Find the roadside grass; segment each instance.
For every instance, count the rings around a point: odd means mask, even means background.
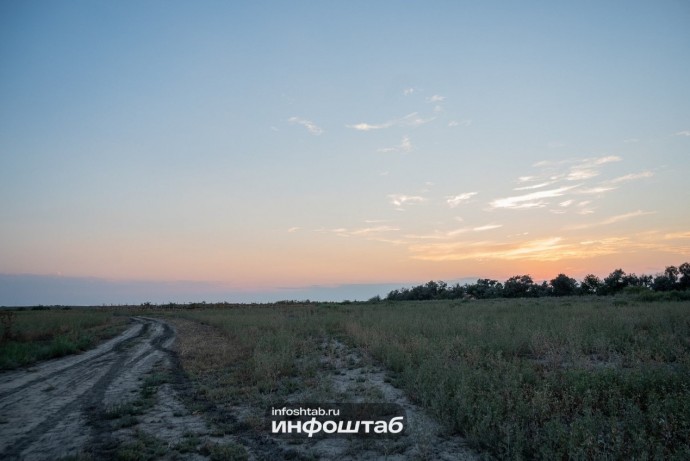
[[[315,401],[321,395],[318,368],[318,346],[324,337],[336,337],[366,352],[390,371],[392,382],[454,432],[464,435],[474,447],[499,459],[690,459],[690,303],[686,301],[645,302],[634,297],[584,298],[375,303],[332,304],[183,310],[165,313],[209,325],[221,332],[213,347],[222,352],[204,351],[204,341],[194,337],[196,353],[181,357],[183,365],[205,397],[221,406],[250,401],[266,406],[300,390]]]
[[[368,350],[396,374],[397,383],[416,401],[450,427],[466,436],[475,446],[501,458],[533,458],[548,459],[571,458],[638,458],[689,459],[690,448],[690,303],[641,304],[613,299],[540,300],[502,300],[467,303],[409,303],[365,310],[344,323],[347,334],[358,346]]]
[[[81,309],[59,309],[3,311],[3,315],[10,319],[3,324],[2,340],[0,342],[0,370],[11,369],[48,359],[68,355],[91,348],[101,341],[117,335],[124,330],[128,321],[127,317],[115,316],[112,310]]]
[[[207,329],[200,333],[178,324],[178,341],[183,367],[204,397],[214,402],[232,405],[249,402],[258,407],[267,406],[299,390],[317,385],[317,338],[322,338],[326,335],[324,321],[311,320],[318,310],[313,305],[305,308],[285,307],[244,307],[229,309],[208,309],[189,311],[177,311],[173,315],[180,318],[194,321],[216,330],[215,334]],[[207,341],[198,341],[197,333]]]

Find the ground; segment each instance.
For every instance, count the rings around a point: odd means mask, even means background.
[[[322,343],[318,379],[326,383],[339,399],[350,402],[365,401],[369,398],[397,404],[404,408],[410,426],[404,435],[395,439],[319,438],[288,438],[271,435],[260,419],[264,410],[249,403],[230,406],[220,406],[204,399],[181,365],[181,360],[194,360],[195,344],[217,344],[219,357],[232,357],[221,334],[213,327],[179,319],[164,320],[145,317],[133,317],[131,326],[122,334],[85,353],[45,362],[28,368],[0,374],[0,459],[335,459],[472,459],[476,457],[461,437],[448,434],[392,384],[383,369],[377,366],[363,353],[334,338],[328,338]],[[296,393],[286,396],[286,401],[298,403],[309,397]]]

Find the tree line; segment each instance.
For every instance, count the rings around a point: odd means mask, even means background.
[[[653,292],[684,291],[690,289],[690,264],[686,262],[678,266],[668,266],[663,272],[654,276],[629,274],[621,269],[616,269],[603,279],[591,274],[586,275],[581,282],[562,273],[548,282],[536,283],[530,275],[516,275],[503,282],[491,279],[478,279],[476,283],[462,285],[458,283],[451,286],[442,281],[433,281],[409,288],[403,288],[390,291],[385,299],[390,301],[413,300],[466,299],[511,298],[586,295],[613,295],[622,291]]]

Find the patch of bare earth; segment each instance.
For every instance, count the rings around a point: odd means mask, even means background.
[[[206,421],[186,408],[182,397],[190,386],[180,369],[177,357],[171,347],[175,339],[175,330],[162,320],[137,317],[132,319],[133,325],[122,334],[85,353],[42,363],[30,368],[0,373],[0,459],[53,460],[62,458],[93,459],[205,459],[214,454],[234,448],[221,439],[212,439]]]
[[[207,402],[206,416],[235,436],[235,442],[245,447],[251,459],[398,460],[455,460],[478,459],[478,455],[468,447],[463,438],[448,433],[419,407],[410,402],[403,392],[391,383],[385,371],[358,350],[332,338],[324,339],[314,352],[318,355],[316,375],[304,380],[302,386],[289,393],[276,396],[237,398],[218,394],[234,387],[236,391],[242,393],[230,376],[222,372],[238,365],[238,361],[246,360],[246,352],[233,349],[231,341],[216,328],[189,321],[176,319],[171,321],[179,332],[177,350],[182,364],[200,390],[198,397]],[[322,437],[309,438],[305,436],[290,437],[271,434],[266,420],[269,403],[279,401],[289,405],[307,402],[340,403],[394,403],[406,410],[407,428],[403,435],[393,438],[361,438],[352,436]]]
[[[412,403],[402,391],[394,386],[385,371],[357,349],[348,346],[336,338],[329,338],[320,345],[321,354],[320,361],[322,377],[329,383],[331,401],[345,403],[392,403],[404,408],[406,420],[406,430],[403,436],[391,439],[331,438],[333,439],[307,440],[298,451],[324,459],[361,460],[469,460],[478,459],[478,454],[471,449],[463,438],[449,433],[420,407]],[[296,394],[291,399],[297,404],[308,396]]]

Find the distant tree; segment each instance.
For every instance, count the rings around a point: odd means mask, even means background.
[[[437,284],[437,290],[436,299],[448,299],[450,296],[447,283],[443,281],[438,281]]]
[[[604,285],[602,288],[602,294],[615,294],[619,292],[624,289],[627,285],[626,274],[622,269],[617,269],[610,273],[604,280]]]
[[[582,281],[580,285],[580,293],[585,295],[592,294],[597,294],[601,289],[603,282],[596,276],[592,274],[588,274]]]
[[[528,297],[532,297],[537,294],[535,285],[533,279],[528,275],[517,275],[508,279],[503,286],[503,295],[509,298]]]
[[[623,277],[623,282],[626,286],[630,286],[637,287],[641,285],[640,279],[636,274],[632,273],[633,274],[628,274]]]
[[[531,296],[538,297],[544,297],[553,296],[553,288],[550,284],[544,281],[540,284],[534,284],[533,289]]]
[[[681,288],[681,283],[678,282],[680,272],[678,268],[674,266],[667,266],[663,274],[659,274],[654,277],[652,284],[652,289],[655,291],[669,291]]]
[[[503,285],[496,280],[490,279],[478,279],[475,284],[465,285],[464,292],[468,295],[478,299],[496,298],[502,296],[503,289]]]
[[[530,275],[517,275],[506,280],[504,284],[492,279],[478,279],[476,283],[461,285],[457,283],[449,287],[445,281],[430,281],[422,285],[390,291],[385,299],[393,301],[406,300],[424,300],[457,299],[469,296],[479,299],[506,297],[506,298],[529,297],[583,295],[610,295],[618,293],[628,287],[635,292],[642,292],[650,288],[656,291],[685,290],[690,289],[690,263],[685,262],[679,266],[667,266],[663,272],[655,276],[645,275],[627,274],[620,268],[615,270],[602,280],[590,273],[579,284],[576,280],[561,273],[549,282],[535,283]],[[376,302],[377,296],[369,301]]]
[[[652,284],[652,289],[655,291],[661,291],[659,292],[669,291],[673,290],[674,286],[673,282],[669,278],[666,274],[657,274],[654,278]]]
[[[653,282],[653,278],[651,275],[647,275],[643,274],[644,275],[639,276],[638,281],[639,279],[639,286],[647,288],[651,288],[652,282]]]
[[[552,290],[552,295],[557,297],[564,296],[571,296],[576,294],[578,289],[577,281],[575,279],[571,278],[566,275],[561,273],[555,278],[550,281],[550,283]]]
[[[667,266],[665,270],[665,274],[674,285],[678,282],[679,270],[677,267],[673,266]]]
[[[457,283],[451,287],[448,291],[449,298],[454,299],[458,299],[462,298],[465,294],[465,291],[463,286],[462,286],[458,283]]]
[[[678,267],[678,270],[680,274],[679,285],[679,289],[686,290],[690,288],[690,263],[685,262]]]

